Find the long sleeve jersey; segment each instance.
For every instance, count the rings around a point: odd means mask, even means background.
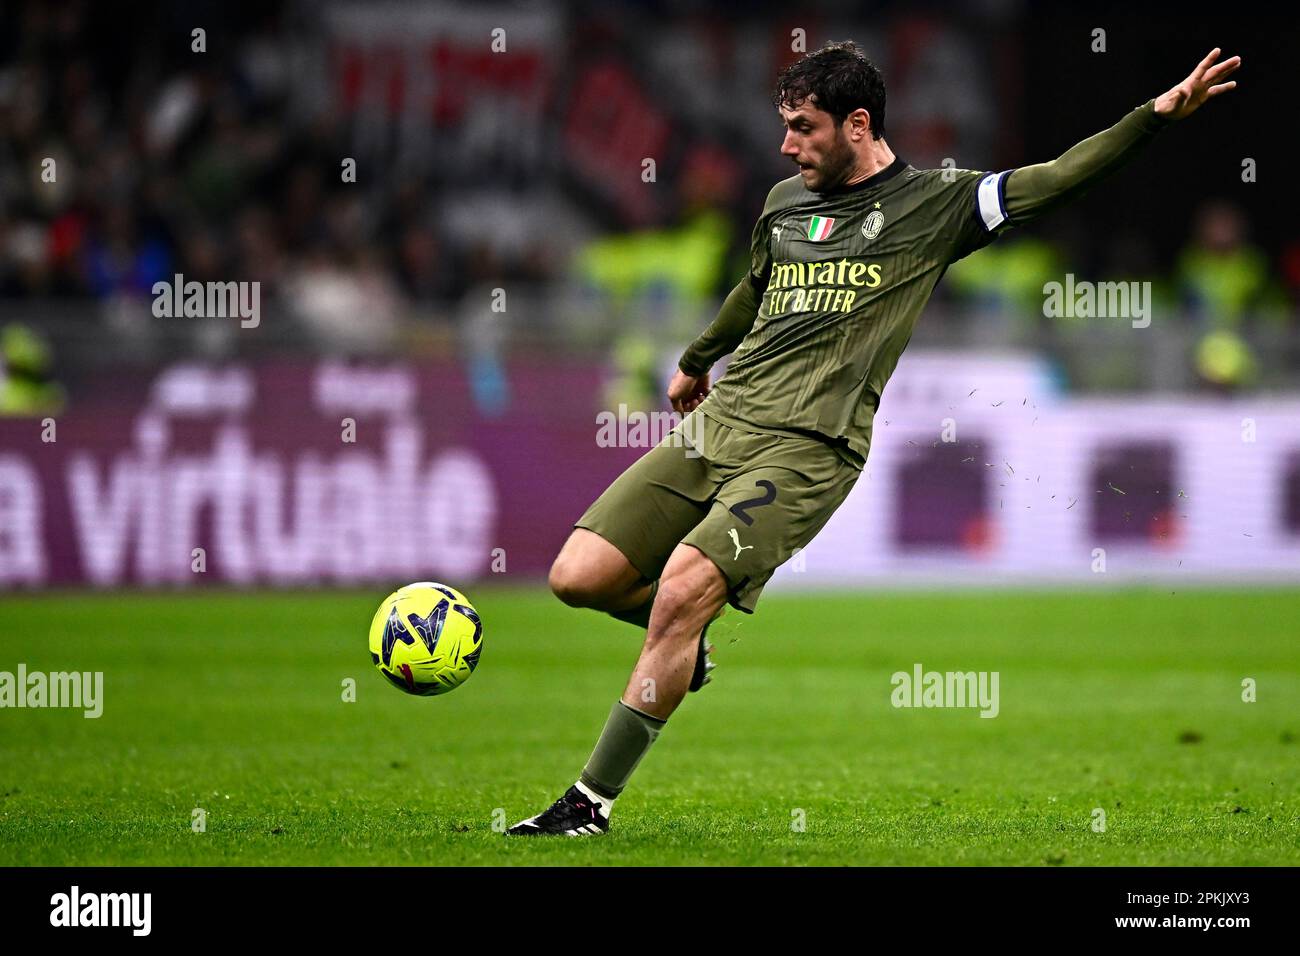
[[[1053,161],[997,172],[944,169],[919,170],[900,159],[865,180],[825,194],[808,191],[797,174],[772,188],[752,235],[750,272],[728,295],[714,322],[688,347],[678,366],[688,375],[701,375],[725,354],[736,354],[698,410],[736,428],[775,434],[815,435],[834,445],[846,459],[863,468],[870,447],[873,419],[886,383],[910,339],[918,317],[948,265],[993,241],[1001,233],[1069,202],[1129,160],[1167,124],[1149,100],[1111,127],[1079,143]]]

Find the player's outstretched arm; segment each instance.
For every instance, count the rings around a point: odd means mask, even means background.
[[[1219,63],[1215,63],[1222,50],[1216,47],[1203,59],[1186,79],[1155,100],[1154,108],[1157,115],[1174,120],[1181,120],[1195,112],[1204,102],[1236,87],[1236,81],[1222,82],[1239,68],[1242,59],[1237,55]]]
[[[1013,224],[1026,222],[1076,198],[1104,177],[1130,160],[1165,126],[1190,115],[1209,99],[1235,88],[1236,81],[1223,82],[1242,64],[1240,57],[1235,56],[1218,63],[1220,48],[1215,48],[1197,66],[1187,78],[1160,96],[1135,109],[1114,126],[1082,141],[1053,161],[1014,169],[1005,179],[1005,212]]]
[[[673,409],[682,414],[690,412],[702,402],[709,392],[709,370],[718,359],[734,350],[753,327],[760,307],[760,294],[751,275],[747,275],[728,295],[714,321],[688,348],[679,362],[679,370],[674,376],[668,388],[667,395]]]

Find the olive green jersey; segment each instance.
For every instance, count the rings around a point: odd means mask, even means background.
[[[699,375],[734,348],[734,358],[699,409],[722,423],[765,433],[815,435],[835,445],[846,459],[862,468],[869,450],[873,419],[885,386],[909,340],[918,317],[949,264],[991,242],[1000,232],[1075,196],[1119,165],[1164,124],[1149,101],[1114,127],[1083,142],[1052,163],[998,173],[951,169],[917,170],[901,159],[865,180],[829,193],[810,192],[797,175],[773,187],[752,236],[750,273],[731,294],[715,322],[688,348],[679,365],[686,374]]]

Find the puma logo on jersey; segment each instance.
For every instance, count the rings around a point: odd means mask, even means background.
[[[741,544],[739,539],[738,530],[734,528],[729,530],[729,536],[733,541],[736,551],[733,560],[738,560],[742,551],[753,548],[755,546],[745,546]]]

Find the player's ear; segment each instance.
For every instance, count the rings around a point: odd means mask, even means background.
[[[864,108],[858,108],[849,114],[846,120],[848,127],[848,133],[852,141],[856,142],[870,135],[870,114]]]

